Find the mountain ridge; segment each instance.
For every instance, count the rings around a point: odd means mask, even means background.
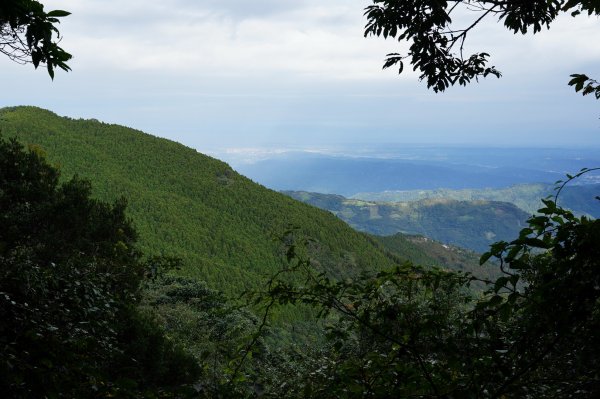
[[[350,198],[368,201],[383,202],[407,202],[427,199],[442,198],[467,201],[478,200],[503,201],[512,203],[527,212],[533,214],[543,206],[541,199],[549,196],[553,196],[556,192],[554,184],[534,183],[524,183],[503,188],[487,189],[465,189],[455,190],[447,189],[425,190],[409,190],[395,191],[391,190],[380,192],[363,192],[355,194]],[[559,200],[560,204],[576,213],[590,216],[596,218],[600,217],[600,202],[594,199],[600,192],[600,184],[567,185],[562,191]]]
[[[409,202],[379,202],[345,198],[344,196],[298,191],[284,191],[285,194],[302,201],[330,211],[356,229],[377,235],[385,236],[399,233],[424,236],[445,243],[469,249],[478,252],[485,252],[492,243],[501,240],[510,241],[516,237],[530,215],[508,202],[482,200],[470,201],[462,201],[440,198],[432,198]]]
[[[52,112],[35,107],[12,107],[0,109],[0,128],[4,137],[15,137],[21,142],[44,152],[50,162],[59,165],[64,179],[76,174],[92,181],[93,195],[105,201],[113,201],[122,196],[129,199],[128,213],[140,234],[140,247],[148,255],[180,256],[184,262],[182,274],[207,281],[212,286],[233,295],[263,284],[266,278],[285,265],[285,246],[280,239],[291,226],[299,226],[298,237],[310,237],[319,243],[313,255],[323,269],[334,276],[341,277],[369,269],[381,269],[396,264],[399,260],[372,237],[355,231],[330,213],[299,202],[255,183],[231,169],[227,164],[178,143],[149,135],[138,130],[96,121],[61,117]]]

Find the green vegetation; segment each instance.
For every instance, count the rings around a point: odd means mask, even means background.
[[[442,199],[430,199],[410,202],[382,203],[350,199],[335,195],[301,192],[284,192],[292,197],[323,209],[327,209],[358,230],[380,235],[391,235],[399,232],[425,236],[444,243],[483,252],[496,240],[507,240],[515,236],[524,225],[528,215],[517,207],[507,202],[489,201],[461,201]]]
[[[375,238],[387,249],[391,252],[397,254],[402,254],[414,264],[432,266],[443,269],[461,272],[467,272],[481,278],[492,279],[498,276],[499,269],[497,264],[490,262],[483,265],[479,264],[480,255],[474,252],[459,247],[443,244],[423,236],[411,235],[406,235],[399,233],[388,236],[379,236]]]
[[[322,268],[335,276],[346,276],[368,269],[389,267],[401,259],[423,264],[473,269],[473,259],[456,260],[451,254],[453,250],[437,246],[435,256],[429,256],[419,241],[397,237],[395,245],[388,245],[366,235],[354,231],[329,213],[298,202],[253,183],[235,172],[226,164],[178,144],[123,127],[90,120],[75,120],[59,117],[51,112],[32,107],[17,107],[0,110],[0,129],[5,137],[15,136],[19,141],[45,153],[48,160],[59,167],[63,176],[80,175],[94,182],[92,195],[102,200],[113,201],[121,197],[128,197],[128,214],[133,220],[139,235],[138,246],[145,254],[176,257],[183,259],[180,274],[207,282],[210,287],[236,295],[247,289],[256,289],[285,264],[285,246],[278,238],[291,226],[301,226],[301,234],[317,241],[312,255]]]
[[[136,234],[124,214],[125,202],[120,200],[111,205],[90,198],[90,184],[75,177],[59,185],[59,173],[45,162],[37,152],[25,152],[17,142],[0,140],[0,388],[4,396],[14,398],[57,397],[155,397],[161,393],[174,392],[197,380],[200,371],[194,359],[166,338],[157,324],[137,308],[140,295],[140,283],[146,268],[135,245]]]
[[[151,398],[248,397],[263,385],[275,390],[279,374],[290,371],[289,351],[281,354],[265,343],[270,333],[247,308],[229,302],[223,294],[206,286],[203,282],[169,274],[182,263],[174,258],[144,257],[136,245],[137,235],[125,214],[125,200],[119,199],[113,205],[91,198],[91,183],[75,178],[59,183],[60,172],[47,163],[37,146],[26,152],[18,142],[0,139],[0,341],[0,388],[5,396],[13,398],[106,397]],[[311,332],[318,335],[317,325],[313,322]]]
[[[91,121],[73,121],[36,108],[3,109],[2,128],[30,144],[26,153],[17,141],[0,140],[0,346],[0,386],[9,397],[132,397],[230,398],[269,397],[377,398],[398,397],[594,397],[600,395],[600,365],[596,354],[600,348],[600,277],[600,221],[575,216],[549,200],[514,241],[496,243],[482,259],[496,258],[500,267],[473,271],[473,254],[416,237],[399,235],[377,239],[354,231],[330,214],[255,185],[219,162],[179,145],[124,128]],[[276,242],[269,240],[275,272],[265,285],[259,280],[268,270],[245,274],[257,280],[226,285],[232,292],[249,285],[248,306],[237,305],[199,279],[203,272],[194,268],[194,257],[184,251],[184,262],[169,256],[186,247],[173,238],[172,228],[191,229],[187,224],[162,226],[147,216],[146,222],[170,241],[162,244],[157,236],[144,239],[149,256],[144,257],[136,243],[137,235],[125,213],[125,202],[117,195],[129,189],[140,206],[172,194],[174,215],[198,221],[189,208],[202,186],[219,191],[220,198],[239,219],[234,227],[245,232],[250,228],[239,221],[274,215],[251,201],[265,195],[269,208],[298,214],[298,221],[323,223],[323,230],[293,228]],[[43,159],[43,151],[65,151],[84,168],[91,161],[101,188],[95,191],[82,179],[63,177]],[[271,324],[285,314],[297,321],[316,315],[309,328],[297,323],[286,328],[304,328],[305,341],[297,346]],[[364,253],[345,246],[342,255],[324,233],[364,249]],[[219,210],[221,220],[233,220],[224,208],[204,202],[202,210]],[[428,263],[427,268],[401,261],[394,252]],[[29,141],[23,137],[35,137],[36,130],[43,130],[49,140]],[[112,197],[114,206],[93,197]],[[183,180],[168,172],[175,167]],[[182,172],[197,166],[201,173]],[[173,250],[158,252],[154,246]],[[129,148],[128,158],[119,153]],[[181,196],[186,207],[178,208]]]
[[[15,141],[0,141],[0,388],[7,397],[265,397],[378,398],[401,397],[440,398],[587,398],[600,396],[600,221],[577,216],[548,199],[515,240],[495,243],[481,261],[496,257],[503,275],[490,280],[465,273],[399,263],[369,236],[354,232],[331,215],[300,204],[251,183],[225,165],[182,146],[121,127],[90,121],[73,121],[33,107],[1,110],[3,132],[31,145],[28,153]],[[498,71],[485,67],[487,53],[474,54],[466,60],[450,52],[481,19],[465,30],[446,32],[454,6],[463,2],[486,15],[497,12],[508,28],[516,32],[538,31],[563,12],[600,14],[598,1],[474,1],[440,2],[374,0],[381,5],[367,8],[367,33],[412,40],[411,61],[435,91]],[[262,337],[268,332],[268,315],[278,306],[300,305],[314,307],[326,328],[326,340],[315,347],[271,352]],[[274,273],[263,291],[249,296],[261,319],[226,302],[222,295],[194,279],[201,276],[233,292],[258,286],[263,274]],[[121,193],[132,198],[131,215],[140,216],[141,245],[151,254],[182,255],[184,277],[167,273],[180,262],[172,258],[151,256],[145,260],[136,245],[136,234],[126,215]],[[291,223],[303,226],[277,243],[266,239]],[[594,91],[582,74],[571,82],[586,95]],[[66,180],[73,171],[91,177],[98,185],[93,198],[90,184],[78,178]],[[58,171],[43,160],[43,151],[62,168],[64,179],[60,184]],[[381,219],[379,208],[368,207],[369,219]],[[486,284],[484,293],[471,291],[471,283]],[[404,57],[392,55],[385,66],[401,63]],[[146,291],[142,302],[140,288],[144,274]],[[187,353],[170,341],[180,340]],[[313,240],[294,240],[296,234]],[[493,204],[502,215],[504,205]]]
[[[59,117],[51,112],[31,107],[0,109],[0,128],[4,137],[15,137],[21,142],[46,152],[48,161],[59,166],[63,176],[79,175],[93,182],[93,197],[110,202],[123,196],[129,199],[128,214],[133,220],[139,235],[139,247],[145,254],[178,257],[184,260],[180,274],[208,282],[208,286],[236,295],[246,289],[258,287],[284,264],[284,245],[277,239],[291,226],[300,226],[303,234],[317,241],[313,256],[332,276],[345,276],[362,270],[389,267],[395,263],[374,240],[364,234],[356,232],[328,212],[321,211],[258,185],[233,171],[228,165],[177,143],[154,137],[132,129],[91,120],[76,120]]]
[[[318,371],[296,382],[296,390],[288,397],[353,398],[419,397],[424,398],[590,398],[600,395],[600,363],[596,354],[600,349],[600,221],[577,217],[547,199],[539,215],[528,219],[529,227],[522,230],[515,241],[495,243],[481,261],[494,257],[501,263],[502,276],[484,282],[487,288],[482,295],[475,295],[467,288],[480,279],[468,275],[406,264],[384,272],[344,281],[334,281],[316,273],[309,260],[297,255],[287,271],[305,275],[306,284],[299,286],[276,279],[262,298],[264,302],[310,303],[329,317],[335,315],[338,319],[329,329],[330,346]]]

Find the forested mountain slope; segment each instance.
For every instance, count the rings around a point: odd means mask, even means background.
[[[442,243],[420,235],[410,235],[399,233],[395,234],[386,236],[376,236],[377,241],[383,245],[386,249],[395,254],[401,254],[405,257],[412,260],[415,264],[424,265],[431,265],[443,268],[448,269],[472,273],[478,277],[493,278],[497,277],[499,273],[499,268],[492,260],[483,266],[479,265],[480,254],[468,249]]]
[[[390,203],[356,200],[337,195],[287,191],[287,195],[320,208],[329,210],[358,230],[380,235],[391,235],[396,233],[415,234],[425,236],[441,242],[466,248],[479,252],[485,252],[493,242],[501,240],[511,241],[524,226],[529,215],[511,203],[495,201],[462,201],[439,199],[432,199],[409,202]]]
[[[101,199],[111,201],[123,195],[129,202],[129,212],[140,235],[140,245],[146,254],[160,254],[182,257],[185,262],[185,274],[205,279],[211,285],[230,292],[237,292],[254,285],[276,271],[283,261],[283,247],[277,240],[290,225],[302,227],[302,232],[320,242],[318,258],[324,268],[338,275],[358,267],[382,267],[391,265],[390,259],[365,235],[355,232],[328,213],[300,203],[256,184],[232,170],[228,165],[177,143],[154,137],[132,129],[91,120],[76,120],[60,117],[51,112],[31,107],[5,108],[0,113],[2,134],[6,137],[16,136],[21,142],[40,146],[51,163],[58,164],[65,178],[76,174],[93,182],[94,195]]]
[[[0,129],[5,138],[15,136],[22,142],[44,151],[49,161],[59,166],[65,179],[77,174],[92,181],[95,196],[110,202],[124,195],[129,201],[128,212],[138,230],[140,247],[148,255],[165,255],[181,257],[184,261],[183,274],[205,280],[213,287],[232,293],[255,287],[284,264],[284,245],[277,239],[291,226],[300,227],[300,235],[315,239],[314,256],[321,267],[335,276],[347,275],[363,269],[388,267],[398,260],[372,238],[351,228],[328,212],[320,210],[263,187],[238,174],[226,164],[177,143],[124,127],[91,120],[74,120],[34,107],[16,107],[0,109]],[[430,258],[419,250],[419,246],[407,240],[403,245],[408,255],[402,257],[439,265],[439,259]]]

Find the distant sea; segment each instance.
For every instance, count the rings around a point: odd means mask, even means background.
[[[350,196],[360,192],[375,192],[408,190],[501,188],[524,183],[551,183],[564,178],[567,173],[574,174],[583,168],[600,167],[600,148],[526,148],[447,146],[443,147],[392,144],[373,147],[285,148],[240,148],[217,152],[213,154],[227,162],[239,172],[257,182],[275,190],[300,190],[325,193],[332,193]],[[600,183],[600,173],[591,173],[577,180],[576,184]]]

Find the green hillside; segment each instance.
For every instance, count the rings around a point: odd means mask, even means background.
[[[523,397],[536,382],[540,398],[550,391],[573,390],[587,387],[598,369],[597,359],[584,354],[597,352],[598,254],[598,220],[579,219],[549,204],[546,216],[538,218],[538,239],[528,236],[497,250],[509,272],[498,278],[498,268],[478,269],[477,254],[421,237],[401,235],[375,237],[355,231],[332,214],[257,185],[222,163],[186,147],[127,128],[93,121],[74,120],[32,107],[0,109],[2,190],[3,206],[0,251],[3,272],[0,309],[4,342],[0,365],[0,385],[9,397],[269,397],[398,397],[485,396],[490,392]],[[408,217],[399,211],[412,205],[375,203],[309,193],[296,193],[299,198],[332,208],[337,213],[375,221],[397,220],[432,229],[433,221],[447,218],[465,232],[464,223],[487,229],[500,220],[519,221],[512,205],[500,202],[421,201]],[[311,262],[302,257],[295,264],[301,276],[282,273],[253,297],[253,306],[239,307],[209,285],[234,293],[259,284],[284,263],[286,240],[273,240],[291,225],[300,226],[294,234],[315,239],[309,243]],[[135,248],[136,234],[126,219],[124,203],[117,200],[114,207],[90,197],[89,183],[68,177],[75,173],[92,180],[95,197],[113,201],[123,195],[130,198],[129,216],[137,223],[141,247],[147,255],[162,254],[181,256],[185,262],[182,276],[148,276],[149,265]],[[488,283],[444,270],[401,264],[402,258],[425,264],[478,272]],[[331,279],[363,270],[389,268],[357,278]],[[57,185],[59,174],[39,154],[61,167],[64,185]],[[3,137],[17,137],[31,149],[25,153],[19,144]],[[444,390],[438,395],[428,385],[431,380]],[[315,264],[329,273],[315,273],[307,264]],[[548,376],[557,384],[547,385]]]
[[[489,279],[496,279],[499,275],[499,268],[492,260],[482,266],[479,263],[480,255],[470,250],[451,245],[447,245],[423,236],[398,233],[397,234],[386,236],[376,236],[377,240],[388,250],[393,253],[399,253],[403,254],[417,264],[424,264],[437,266],[443,268],[471,273],[477,277]]]
[[[204,280],[211,286],[232,294],[257,286],[284,264],[284,245],[277,239],[291,226],[299,226],[301,235],[317,240],[312,255],[320,266],[335,276],[347,275],[363,269],[388,267],[398,260],[380,243],[367,235],[355,231],[330,213],[296,201],[287,196],[267,189],[238,174],[226,164],[177,143],[124,127],[91,120],[73,120],[32,106],[0,109],[0,129],[5,138],[16,136],[22,142],[44,151],[49,161],[59,166],[65,179],[75,174],[92,181],[95,196],[103,200],[112,201],[124,195],[129,201],[128,211],[139,233],[140,248],[148,255],[165,255],[181,257],[184,262],[183,274]],[[440,266],[440,258],[428,257],[417,244],[406,241],[396,252],[401,258]]]
[[[377,239],[385,248],[394,253],[402,253],[414,260],[418,264],[431,264],[439,267],[472,272],[476,272],[484,268],[479,265],[480,255],[472,251],[458,247],[444,244],[423,236],[413,235],[398,234],[386,236],[378,236]]]
[[[302,227],[302,233],[319,241],[317,258],[325,269],[337,275],[362,267],[382,267],[391,265],[391,260],[367,236],[353,231],[328,213],[300,203],[256,184],[232,170],[228,165],[175,142],[154,137],[132,129],[91,120],[76,120],[58,116],[52,112],[32,107],[3,108],[0,112],[0,127],[5,138],[15,136],[24,143],[41,147],[50,162],[58,165],[66,178],[75,174],[93,181],[94,195],[101,199],[111,201],[123,195],[129,202],[129,212],[140,235],[140,245],[145,254],[158,254],[182,257],[185,263],[185,274],[206,280],[210,285],[231,293],[255,286],[283,263],[283,246],[277,240],[290,225]]]
[[[337,216],[358,230],[378,235],[391,235],[399,232],[425,236],[444,243],[470,249],[479,252],[485,252],[494,241],[513,239],[524,226],[529,215],[511,203],[495,201],[461,201],[441,199],[432,199],[409,202],[387,203],[348,199],[338,195],[301,192],[284,192],[288,195],[299,200],[333,212]]]

